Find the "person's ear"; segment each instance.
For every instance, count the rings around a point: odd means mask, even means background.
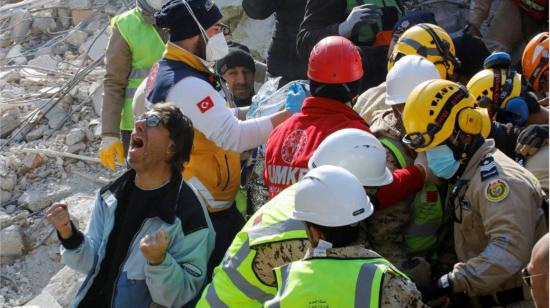
[[[171,143],[169,146],[169,148],[167,152],[171,154],[175,153],[176,149],[176,147],[174,143]]]
[[[325,240],[324,236],[320,230],[319,230],[314,226],[312,224],[306,223],[306,232],[308,235],[310,241],[314,247],[316,247],[321,239]]]

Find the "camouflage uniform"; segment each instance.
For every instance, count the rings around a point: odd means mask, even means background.
[[[294,261],[302,259],[305,255],[306,251],[311,247],[309,240],[290,240],[288,241],[271,243],[255,247],[257,253],[253,261],[253,268],[255,273],[264,284],[275,287],[277,286],[274,274],[273,269]]]
[[[415,284],[391,273],[392,272],[387,272],[382,282],[381,301],[381,307],[428,307],[422,302],[420,293],[416,288]],[[377,258],[382,257],[377,253],[368,249],[361,245],[357,245],[339,248],[326,249],[326,258],[339,258],[343,259],[350,258]],[[313,256],[311,248],[306,254],[306,258]]]
[[[376,251],[392,263],[397,265],[401,269],[399,264],[406,259],[407,255],[404,240],[403,229],[410,220],[410,204],[414,199],[411,198],[397,203],[388,208],[381,210],[376,210],[366,221],[367,237],[369,245]],[[371,128],[374,133],[389,138],[398,139],[400,133],[397,127],[400,125],[393,113],[391,109],[374,112]],[[400,167],[395,156],[386,147],[387,157],[387,166],[392,172]],[[405,157],[407,165],[411,165],[414,162],[411,156]]]
[[[410,221],[412,213],[411,208],[414,197],[402,201],[385,210],[377,211],[367,220],[367,227],[368,241],[373,249],[385,257],[418,284],[428,283],[431,273],[430,267],[437,277],[451,269],[457,260],[452,239],[452,230],[445,229],[438,240],[439,245],[436,257],[427,263],[425,259],[420,257],[413,260],[408,256],[403,231]],[[379,136],[394,140],[401,140],[405,132],[402,122],[397,119],[391,108],[375,112],[372,119],[371,130]],[[387,157],[387,167],[392,171],[400,167],[394,154],[386,147]],[[407,166],[413,164],[415,153],[403,145],[400,149],[401,153],[410,155],[404,155]]]

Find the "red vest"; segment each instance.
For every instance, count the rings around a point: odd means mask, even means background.
[[[346,128],[355,128],[370,132],[369,128],[364,119],[360,116],[350,107],[336,100],[318,97],[309,97],[304,101],[301,113],[296,114],[275,128],[268,139],[266,146],[264,179],[271,198],[287,187],[299,181],[308,172],[308,161],[319,144],[329,135],[338,130]]]

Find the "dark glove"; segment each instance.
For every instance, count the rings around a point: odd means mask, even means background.
[[[363,4],[352,9],[347,18],[344,22],[340,23],[338,30],[339,35],[349,38],[352,34],[354,29],[358,26],[368,24],[372,24],[376,23],[381,16],[383,12],[376,5],[372,4]]]
[[[419,290],[422,296],[422,302],[426,303],[444,296],[448,296],[452,294],[452,280],[450,279],[448,274],[444,274],[440,279],[432,281],[427,285],[423,287],[419,287]]]
[[[529,126],[522,131],[519,135],[515,149],[516,154],[525,158],[532,156],[537,153],[539,149],[543,146],[548,145],[549,125],[547,124],[535,124]]]

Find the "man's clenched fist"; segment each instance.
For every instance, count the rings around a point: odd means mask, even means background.
[[[163,229],[159,229],[153,233],[146,235],[141,239],[140,244],[140,249],[144,257],[148,260],[150,264],[154,265],[158,265],[164,261],[170,238]]]
[[[72,230],[69,212],[68,211],[67,204],[61,203],[55,203],[46,210],[46,216],[48,221],[57,231],[60,234],[61,238],[66,239],[70,238],[72,234]]]

